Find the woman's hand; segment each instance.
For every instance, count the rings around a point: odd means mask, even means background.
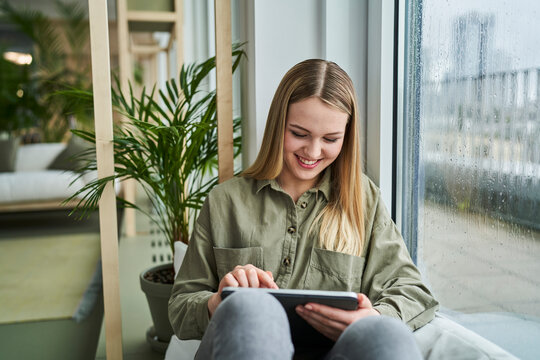
[[[272,273],[269,271],[265,271],[250,264],[242,266],[238,265],[230,272],[225,275],[221,280],[219,284],[218,292],[211,296],[208,302],[208,310],[211,317],[221,301],[221,292],[224,287],[241,287],[264,288],[269,288],[278,289],[278,287],[274,281]]]
[[[348,325],[359,319],[369,316],[380,315],[378,311],[373,308],[371,303],[367,296],[358,293],[358,308],[355,310],[344,310],[315,303],[308,303],[303,306],[302,305],[296,306],[296,312],[313,327],[322,334],[334,341],[336,341]]]

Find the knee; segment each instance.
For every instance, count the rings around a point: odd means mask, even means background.
[[[335,344],[339,344],[335,352],[335,358],[355,358],[356,355],[361,356],[366,359],[422,359],[411,331],[403,322],[396,319],[384,316],[371,316],[357,321],[348,326]],[[342,355],[347,353],[347,357]],[[392,339],[390,343],[388,339]]]
[[[294,349],[292,344],[287,316],[281,304],[271,295],[262,291],[238,291],[227,297],[218,307],[211,320],[212,331],[209,336],[212,341],[212,350],[215,358],[240,359],[280,359],[291,358]]]
[[[287,321],[287,317],[283,308],[277,299],[273,296],[267,293],[260,291],[239,291],[228,296],[218,307],[214,316],[222,316],[222,314],[228,317],[232,315],[246,317],[258,317],[256,318],[265,317],[277,321]]]
[[[393,318],[385,316],[370,316],[355,322],[348,326],[343,334],[345,337],[350,336],[358,339],[358,337],[382,338],[395,337],[400,338],[413,336],[410,330],[403,322]]]

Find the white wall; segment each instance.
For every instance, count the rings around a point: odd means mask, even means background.
[[[385,204],[391,208],[392,178],[392,130],[393,0],[232,0],[232,20],[233,42],[246,42],[247,59],[241,70],[241,81],[236,77],[233,108],[237,114],[241,108],[243,120],[243,168],[249,166],[256,158],[262,139],[268,111],[275,90],[286,71],[298,62],[310,58],[323,58],[336,62],[351,76],[356,88],[364,138],[365,172],[380,186]],[[213,55],[213,0],[185,0],[185,61],[201,59],[202,54]],[[240,87],[241,95],[237,96]]]
[[[245,85],[243,116],[245,120],[244,137],[244,166],[251,164],[255,159],[262,140],[268,110],[275,91],[281,79],[288,69],[300,61],[310,58],[323,58],[334,61],[348,72],[356,86],[361,112],[365,109],[365,93],[366,59],[365,61],[367,18],[367,0],[297,0],[293,1],[285,0],[262,1],[238,0],[239,18],[245,25],[240,36],[241,40],[247,41],[248,62],[245,70]]]

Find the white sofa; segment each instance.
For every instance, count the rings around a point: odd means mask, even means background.
[[[62,208],[62,202],[94,178],[96,174],[87,174],[78,179],[74,171],[49,169],[49,167],[66,148],[68,144],[62,143],[40,143],[36,144],[22,145],[18,147],[15,163],[15,172],[0,172],[0,211],[4,212],[11,211],[58,209]]]

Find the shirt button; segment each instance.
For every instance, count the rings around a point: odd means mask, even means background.
[[[307,206],[307,202],[302,202],[300,206],[301,206],[301,208],[305,209]]]
[[[289,234],[294,234],[296,232],[296,228],[291,226],[291,227],[288,228],[287,231]]]
[[[283,260],[283,265],[288,266],[290,265],[291,261],[289,257],[285,257]]]

